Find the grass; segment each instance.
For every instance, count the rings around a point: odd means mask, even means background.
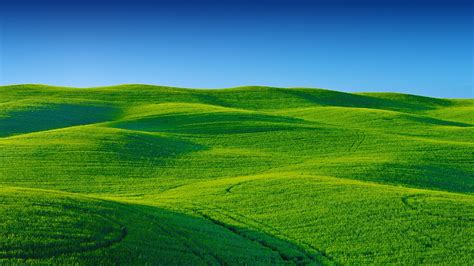
[[[33,85],[0,86],[0,264],[174,264],[179,265],[266,264],[442,264],[469,265],[474,259],[474,197],[474,111],[474,99],[439,99],[412,95],[385,93],[365,93],[353,94],[319,89],[256,87],[245,87],[217,90],[199,90],[141,85],[127,85],[82,89]]]

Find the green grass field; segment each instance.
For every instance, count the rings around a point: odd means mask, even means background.
[[[33,85],[0,86],[0,264],[159,265],[259,265],[277,264],[322,265],[408,264],[473,265],[474,259],[474,99],[440,99],[393,93],[346,93],[321,89],[252,87],[212,90],[185,89],[144,85],[128,85],[82,89]]]

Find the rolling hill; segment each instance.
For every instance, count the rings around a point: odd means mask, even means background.
[[[441,99],[394,93],[348,93],[319,89],[298,88],[250,87],[211,90],[175,88],[136,84],[82,89],[25,84],[0,87],[0,264],[68,264],[91,265],[116,264],[147,265],[246,265],[433,264],[470,265],[474,259],[474,99]]]

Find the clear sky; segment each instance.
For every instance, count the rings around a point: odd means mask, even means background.
[[[240,1],[224,0],[220,1],[74,0],[52,1],[0,0],[0,84],[36,83],[84,87],[130,83],[142,83],[183,87],[216,88],[249,85],[264,85],[286,87],[316,87],[347,91],[391,91],[442,97],[474,97],[473,72],[473,7],[471,1],[386,0],[374,1],[353,0],[277,1]]]

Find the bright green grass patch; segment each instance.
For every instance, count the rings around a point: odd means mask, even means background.
[[[474,136],[473,100],[443,99],[388,93],[371,93],[355,94],[318,89],[290,89],[267,87],[244,87],[220,90],[199,90],[134,84],[83,89],[37,85],[0,86],[0,224],[0,264],[154,265],[159,264],[187,265],[298,264],[446,264],[467,265],[473,261]]]
[[[199,209],[212,216],[230,223],[245,225],[277,236],[324,255],[328,260],[340,263],[384,264],[391,263],[414,264],[435,264],[447,261],[454,264],[467,264],[473,259],[474,215],[472,208],[474,202],[471,196],[392,187],[325,177],[300,176],[291,172],[277,174],[225,179],[179,187],[161,194],[156,198],[145,199],[159,205],[165,203],[175,206],[187,206],[192,209]]]

